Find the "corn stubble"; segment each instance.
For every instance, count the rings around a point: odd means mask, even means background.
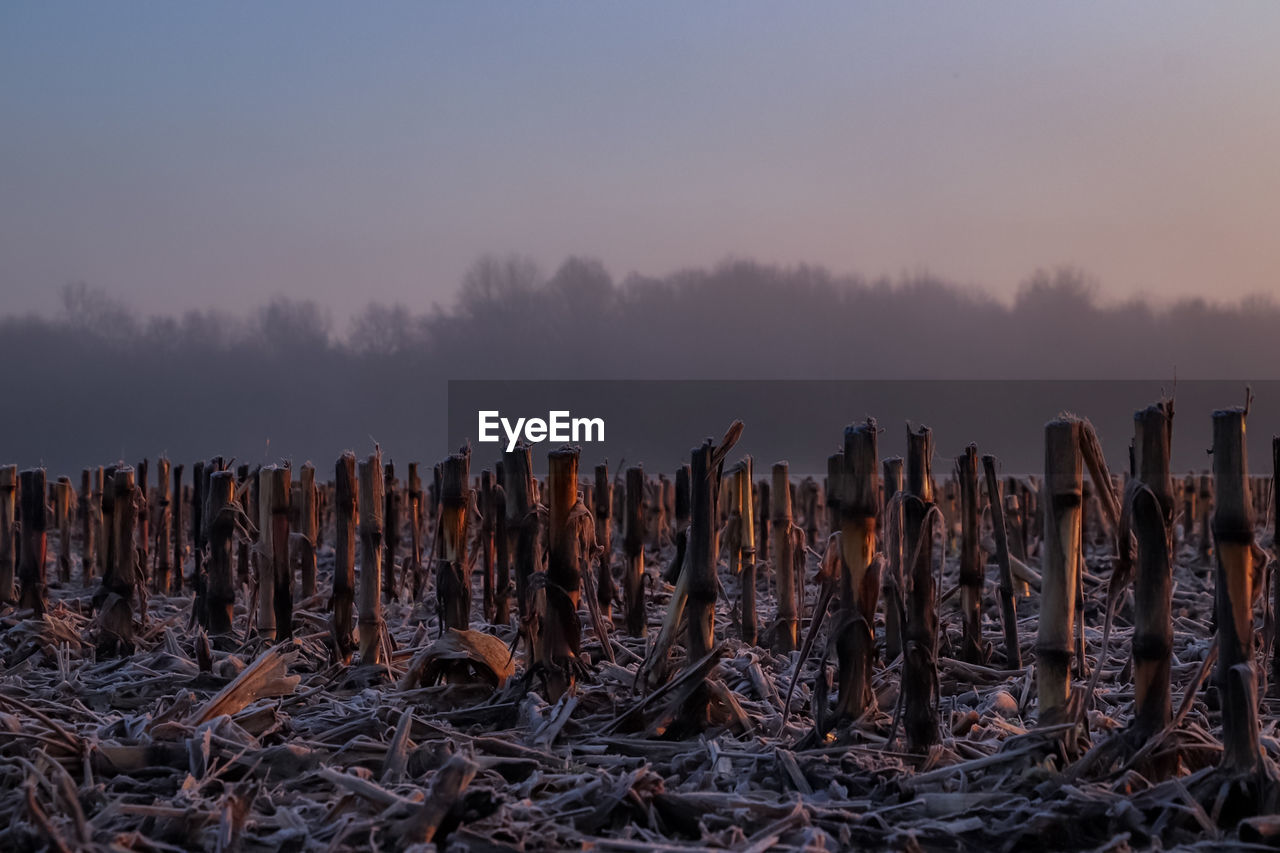
[[[880,458],[880,428],[869,418],[847,427],[822,479],[777,463],[758,481],[751,457],[731,458],[744,424],[692,448],[687,464],[651,474],[638,464],[580,470],[580,449],[516,447],[473,476],[469,449],[442,458],[424,489],[417,462],[397,481],[393,459],[342,453],[327,480],[309,464],[251,466],[221,459],[83,469],[78,482],[0,465],[0,765],[4,834],[11,848],[94,849],[127,837],[148,848],[223,849],[286,844],[316,850],[429,844],[495,850],[534,837],[545,847],[895,847],[907,844],[968,848],[1081,847],[1277,841],[1276,772],[1262,733],[1275,723],[1261,695],[1260,605],[1271,599],[1257,527],[1277,524],[1273,478],[1248,476],[1244,408],[1213,413],[1212,476],[1173,474],[1173,402],[1164,399],[1135,413],[1128,475],[1114,479],[1090,422],[1065,414],[1046,424],[1044,470],[1000,478],[998,458],[970,444],[937,479],[931,430],[908,427],[905,458]]]

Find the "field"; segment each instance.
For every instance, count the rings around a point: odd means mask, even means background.
[[[1135,413],[1132,460],[1104,460],[1089,422],[1063,415],[1045,426],[1045,469],[1012,477],[973,448],[955,460],[935,457],[927,428],[909,435],[907,459],[880,459],[874,421],[850,425],[825,477],[806,477],[733,454],[741,423],[693,450],[681,471],[587,469],[577,449],[522,446],[491,461],[455,452],[427,473],[345,453],[332,468],[250,467],[214,457],[185,470],[164,460],[85,471],[72,480],[0,467],[0,672],[0,846],[7,850],[542,850],[1101,849],[1276,846],[1277,700],[1269,694],[1274,626],[1266,549],[1274,540],[1273,477],[1249,473],[1243,408],[1214,412],[1213,473],[1170,473],[1173,403],[1163,401]]]

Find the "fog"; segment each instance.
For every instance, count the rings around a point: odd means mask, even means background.
[[[81,283],[64,288],[59,313],[0,317],[0,400],[0,462],[48,466],[52,473],[76,472],[83,466],[166,455],[180,463],[219,454],[251,463],[311,459],[325,470],[343,449],[370,452],[376,441],[393,460],[435,460],[447,453],[446,382],[455,379],[1149,379],[1173,390],[1175,379],[1227,379],[1243,381],[1280,378],[1280,307],[1261,297],[1229,305],[1187,300],[1159,307],[1140,301],[1108,303],[1100,287],[1078,269],[1056,269],[1031,275],[1011,302],[929,277],[868,281],[814,267],[781,268],[740,260],[655,278],[632,276],[616,282],[599,260],[573,257],[548,274],[523,257],[490,255],[474,263],[451,302],[420,315],[398,305],[371,304],[355,318],[335,318],[322,304],[276,298],[247,313],[212,308],[178,316],[154,315]],[[682,440],[688,447],[725,425],[714,423]]]

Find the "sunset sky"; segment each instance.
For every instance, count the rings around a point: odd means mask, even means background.
[[[10,3],[0,14],[0,312],[53,311],[59,285],[84,280],[150,312],[212,306],[242,311],[275,294],[317,299],[341,318],[373,299],[421,308],[449,300],[467,267],[484,251],[529,254],[549,273],[569,253],[599,257],[618,280],[633,271],[654,275],[742,256],[788,265],[806,261],[870,277],[927,271],[1007,298],[1035,268],[1075,263],[1097,277],[1109,299],[1144,293],[1160,300],[1189,295],[1224,299],[1277,290],[1280,276],[1280,4],[1271,3],[549,3]]]

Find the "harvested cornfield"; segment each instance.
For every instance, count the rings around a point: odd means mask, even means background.
[[[343,454],[333,466],[239,466],[217,457],[190,465],[117,465],[62,478],[0,466],[0,844],[7,850],[445,850],[1088,849],[1279,844],[1276,720],[1269,551],[1275,524],[1273,477],[1252,475],[1245,453],[1246,408],[1214,412],[1213,473],[1177,476],[1168,469],[1174,404],[1163,400],[1136,413],[1131,459],[1111,468],[1088,421],[1061,414],[1044,427],[1045,468],[1025,475],[998,471],[999,448],[972,446],[956,460],[936,458],[929,428],[911,428],[906,459],[880,459],[875,421],[855,422],[839,437],[825,479],[734,455],[742,423],[692,449],[687,467],[660,473],[634,465],[614,470],[562,447],[539,459],[527,444],[487,461],[464,450],[441,459],[429,479],[374,454]]]

